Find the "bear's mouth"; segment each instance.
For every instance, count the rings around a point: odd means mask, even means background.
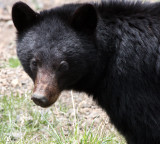
[[[35,79],[34,85],[33,94],[31,98],[34,102],[35,104],[44,108],[46,108],[50,106],[55,103],[58,98],[60,94],[60,91],[57,84],[55,77],[45,71],[41,70],[39,70],[37,74],[36,81]]]

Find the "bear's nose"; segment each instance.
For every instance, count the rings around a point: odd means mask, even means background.
[[[44,96],[39,95],[35,94],[33,94],[31,98],[34,102],[36,104],[42,107],[47,107],[49,103],[48,99]]]

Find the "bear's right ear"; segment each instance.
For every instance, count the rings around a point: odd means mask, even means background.
[[[95,28],[96,29],[97,24],[97,20],[98,18],[96,10],[93,5],[89,4],[85,4],[81,6],[74,12],[73,16],[72,14],[71,22],[71,26],[77,30],[83,32],[87,32],[91,33],[94,32]]]
[[[14,4],[12,8],[12,19],[15,26],[18,32],[22,32],[25,29],[29,27],[34,24],[37,19],[39,15],[39,14],[35,12],[26,4],[22,2],[18,2]]]

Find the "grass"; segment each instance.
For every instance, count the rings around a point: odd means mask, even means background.
[[[74,101],[72,92],[71,91],[72,103],[74,112],[74,116],[67,113],[71,109],[60,102],[58,102],[50,108],[43,109],[35,105],[30,99],[30,94],[26,94],[22,96],[18,94],[5,95],[0,93],[0,144],[51,144],[49,143],[56,144],[126,144],[115,131],[115,133],[106,131],[106,129],[101,121],[99,127],[94,127],[94,119],[91,125],[86,125],[82,127],[82,122],[84,125],[84,120],[80,119],[77,115],[75,109]],[[8,68],[16,68],[20,66],[20,63],[17,57],[14,58],[12,57],[5,63],[3,68],[7,67]]]
[[[19,62],[18,58],[9,58],[8,64],[9,62],[9,67],[14,68],[18,67],[19,65],[20,67],[20,60]]]
[[[93,127],[94,121],[90,126],[86,126],[82,131],[81,124],[82,123],[77,117],[76,119],[69,117],[67,120],[66,125],[62,122],[66,120],[60,120],[59,114],[67,114],[68,108],[60,104],[57,106],[53,105],[51,108],[45,109],[40,108],[33,104],[29,98],[31,94],[27,94],[23,96],[10,94],[10,96],[0,95],[0,144],[12,143],[19,144],[51,144],[49,143],[56,144],[124,144],[124,142],[119,139],[116,134],[111,133],[107,134],[101,124],[98,128]]]
[[[0,61],[0,69],[3,68],[16,68],[20,66],[21,65],[20,62],[17,57],[13,57],[9,58],[10,59],[6,62],[2,61]]]

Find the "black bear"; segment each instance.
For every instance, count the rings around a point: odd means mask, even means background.
[[[72,89],[81,92],[85,92],[89,95],[93,96],[93,98],[107,113],[110,117],[111,121],[124,136],[129,144],[160,144],[160,3],[153,4],[137,2],[123,2],[112,1],[99,4],[70,4],[37,13],[24,3],[19,2],[14,5],[12,11],[12,16],[13,22],[17,30],[17,53],[25,71],[31,77],[34,82],[34,87],[33,94],[31,99],[38,105],[44,107],[48,107],[56,101],[62,91]]]

